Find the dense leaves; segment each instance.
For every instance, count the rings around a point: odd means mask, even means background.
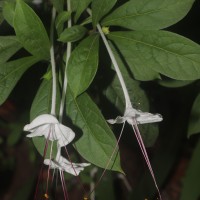
[[[27,69],[34,64],[40,60],[36,57],[32,56],[31,57],[27,57],[16,60],[1,64],[0,67],[0,104],[1,104],[5,101],[12,90],[15,86],[16,84]]]
[[[74,98],[71,90],[68,90],[66,103],[67,105],[66,110],[67,108],[67,115],[69,115],[75,125],[79,127],[82,133],[81,137],[79,139],[75,144],[76,148],[81,155],[87,160],[92,163],[100,167],[105,168],[114,149],[117,142],[110,128],[97,107],[91,99],[86,93],[81,94],[78,98]],[[120,166],[119,155],[116,155],[117,151],[112,159],[108,168],[117,171],[122,171]],[[92,154],[91,152],[92,149]]]
[[[3,15],[7,22],[12,26],[13,26],[13,22],[15,11],[15,4],[16,6],[15,2],[9,1],[5,1],[3,8]]]
[[[17,0],[16,8],[14,18],[14,28],[17,36],[20,42],[22,43],[23,47],[33,55],[40,57],[42,59],[47,59],[49,58],[50,44],[48,36],[44,27],[41,21],[34,11],[25,3],[21,0]]]
[[[72,53],[71,57],[70,58],[68,66],[67,71],[69,82],[69,84],[75,96],[76,97],[87,89],[91,83],[96,73],[98,65],[99,38],[97,34],[90,36],[82,41],[76,48]]]
[[[97,24],[102,17],[110,11],[115,4],[117,0],[93,0],[92,3],[92,19],[93,25],[95,28]]]
[[[75,16],[74,18],[76,22],[77,22],[77,21],[82,13],[88,6],[91,2],[93,0],[76,0],[72,1],[72,8],[74,12],[75,10]]]
[[[191,7],[194,2],[194,0],[152,0],[151,1],[147,0],[136,0],[132,1],[129,1],[117,9],[103,20],[102,24],[105,26],[116,25],[135,30],[155,30],[165,28],[169,26],[174,24],[182,19],[189,11]]]
[[[63,30],[64,26],[64,24],[71,16],[71,12],[63,11],[64,12],[60,12],[56,18],[55,23],[56,29],[59,36]]]
[[[51,0],[53,4],[53,5],[56,9],[58,12],[62,12],[63,10],[64,0]]]
[[[0,63],[4,63],[5,62],[14,54],[22,47],[21,45],[15,36],[0,36]]]
[[[166,177],[170,170],[182,144],[186,137],[183,132],[188,129],[188,136],[195,134],[200,132],[200,95],[195,99],[191,112],[190,118],[184,113],[189,113],[190,105],[180,107],[180,100],[174,103],[174,98],[164,94],[170,89],[182,91],[182,86],[190,87],[195,80],[195,87],[199,87],[198,82],[200,75],[200,45],[180,35],[167,31],[158,30],[175,24],[186,16],[195,0],[120,0],[70,0],[72,9],[70,9],[69,2],[61,0],[42,1],[42,4],[34,5],[32,1],[27,1],[44,17],[46,26],[54,23],[54,28],[57,32],[51,30],[47,35],[48,27],[44,27],[43,23],[33,9],[27,5],[24,0],[0,1],[0,27],[4,36],[0,36],[0,105],[4,102],[27,69],[39,61],[49,62],[51,56],[51,62],[55,58],[57,83],[56,108],[56,117],[58,117],[58,111],[60,104],[60,90],[64,88],[63,84],[65,71],[68,79],[66,102],[66,110],[63,122],[75,131],[76,135],[73,145],[83,158],[97,166],[105,168],[117,142],[115,137],[95,102],[102,106],[102,110],[109,106],[107,114],[111,118],[116,117],[116,112],[123,115],[125,105],[123,92],[119,81],[114,71],[110,69],[110,59],[102,42],[99,43],[99,34],[96,25],[101,24],[104,33],[108,39],[124,79],[134,108],[148,112],[154,105],[156,111],[160,109],[164,119],[161,125],[162,133],[158,141],[151,151],[152,165],[159,183],[165,182]],[[42,83],[38,90],[33,102],[30,115],[31,120],[42,114],[51,112],[52,96],[52,70],[48,71],[43,77]],[[199,165],[198,159],[199,151],[199,143],[198,143],[186,176],[183,181],[184,185],[182,199],[197,199],[199,195],[198,187],[192,185],[199,185],[199,181],[195,179],[199,175],[198,171]],[[141,199],[150,198],[155,188],[151,179],[144,175],[133,194],[133,199]],[[139,126],[146,147],[153,147],[158,135],[158,125],[147,124]],[[122,172],[119,154],[116,153],[108,168],[114,171]],[[14,145],[20,141],[20,128],[15,127],[16,131],[7,139],[7,144]],[[35,145],[40,154],[43,155],[45,146],[44,136],[33,139]],[[55,21],[50,18],[52,7],[56,9]],[[51,43],[54,47],[54,55],[49,54]],[[64,57],[66,51],[70,56],[68,64]],[[109,187],[103,185],[104,189],[113,190],[110,179]],[[66,50],[66,42],[73,42],[71,47]],[[122,138],[125,143],[129,135],[125,134]],[[130,141],[131,148],[135,148],[135,141]],[[87,7],[93,11],[91,17],[87,11]],[[56,145],[53,146],[53,158],[56,152]],[[69,18],[73,27],[67,27]],[[4,143],[4,136],[0,137],[0,143]],[[111,196],[107,195],[111,200],[115,198],[113,192]],[[86,93],[89,87],[91,93],[91,97]],[[48,34],[53,37],[50,44]],[[39,68],[34,69],[42,76]],[[162,102],[168,102],[166,109]],[[13,32],[13,28],[17,36],[11,36]],[[2,23],[3,18],[9,23]],[[50,147],[46,154],[50,155]],[[29,53],[33,56],[25,57]],[[36,73],[30,75],[35,78]],[[105,81],[103,85],[99,80]],[[127,31],[128,28],[135,31]],[[110,28],[111,33],[108,26],[115,26]],[[189,127],[185,122],[189,122]],[[102,100],[106,102],[98,102]]]
[[[74,25],[76,26],[73,26],[69,28],[67,28],[61,33],[59,38],[58,41],[65,42],[74,42],[81,39],[86,34],[87,30],[85,27],[78,25]]]
[[[136,79],[141,80],[151,80],[159,77],[158,74],[159,73],[174,79],[181,80],[192,80],[199,79],[200,75],[200,46],[192,41],[186,38],[176,34],[170,32],[164,31],[129,31],[127,32],[111,32],[108,36],[116,45],[123,56],[133,74]]]

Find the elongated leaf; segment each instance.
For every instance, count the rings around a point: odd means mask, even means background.
[[[148,79],[141,74],[144,74],[150,70],[155,72],[160,73],[174,79],[181,80],[192,80],[199,79],[200,75],[200,46],[192,41],[186,38],[176,34],[170,32],[164,31],[130,31],[126,32],[113,32],[107,36],[113,41],[114,41],[120,51],[127,62],[134,75],[136,79],[143,80],[148,80],[153,79],[152,74]]]
[[[150,0],[133,0],[135,1],[130,1],[126,3],[117,9],[103,20],[102,24],[105,26],[116,25],[135,30],[155,30],[165,28],[174,24],[181,20],[188,13],[192,6],[195,0],[154,0],[148,1]]]
[[[95,28],[100,19],[108,13],[112,8],[115,4],[117,0],[93,0],[92,3],[92,17],[93,25]]]
[[[59,38],[58,41],[65,42],[73,42],[81,39],[86,34],[87,30],[85,27],[78,25],[74,25],[76,26],[73,26],[69,28],[67,28],[61,33]]]
[[[5,62],[15,53],[22,47],[21,45],[15,36],[0,36],[0,63],[4,63]]]
[[[44,27],[41,21],[34,11],[24,2],[21,0],[17,0],[16,8],[14,18],[14,28],[17,36],[24,47],[24,48],[28,51],[33,55],[35,55],[41,57],[41,59],[48,59],[49,57],[50,44],[48,36]]]
[[[83,92],[88,88],[92,81],[96,73],[98,65],[98,55],[99,39],[98,35],[92,35],[82,41],[72,53],[71,57],[70,57],[68,66],[67,71],[69,83],[75,97],[82,93]]]
[[[14,2],[9,1],[5,1],[3,8],[3,15],[7,22],[13,27],[13,22],[15,11],[15,7],[16,3]]]
[[[196,147],[191,160],[188,168],[186,174],[185,178],[183,180],[183,189],[181,193],[181,200],[186,200],[191,199],[196,200],[199,198],[200,194],[199,185],[200,187],[200,161],[199,157],[200,153],[200,141],[199,141]]]
[[[52,96],[52,79],[49,80],[45,79],[44,79],[35,97],[31,107],[30,116],[30,121],[31,121],[38,116],[42,114],[49,114],[51,110]],[[45,138],[43,137],[36,137],[32,139],[35,146],[39,153],[43,156],[45,142]],[[60,100],[60,93],[57,87],[57,94],[56,109],[58,112]],[[53,155],[56,155],[56,150],[57,152],[56,146],[55,144],[53,147]],[[50,148],[48,148],[47,156],[50,152]]]
[[[194,102],[192,107],[190,116],[189,121],[188,133],[188,137],[189,137],[195,134],[200,133],[200,108],[199,110],[200,106],[200,93],[196,98]]]
[[[77,12],[75,14],[74,20],[75,18],[75,21],[76,23],[82,13],[88,6],[91,2],[93,0],[74,0],[72,1],[72,5],[73,11]]]
[[[67,113],[71,118],[74,124],[82,130],[83,134],[80,138],[76,143],[76,147],[79,153],[88,161],[100,167],[105,168],[106,165],[111,155],[116,144],[116,140],[111,130],[102,115],[97,107],[88,95],[84,93],[75,99],[73,96],[72,92],[68,90],[66,102],[67,102],[66,110],[67,108]],[[120,165],[119,156],[118,154],[117,158],[115,154],[108,168],[117,171],[122,171]]]
[[[71,16],[71,12],[63,11],[64,12],[60,12],[56,18],[55,22],[56,28],[58,35],[60,35],[63,30],[64,24],[64,23],[68,22],[67,21]]]
[[[13,61],[8,62],[0,65],[0,104],[2,104],[6,99],[12,90],[15,86],[18,81],[26,70],[31,66],[36,63],[39,59],[36,57],[30,56],[32,57],[27,57],[23,58]]]

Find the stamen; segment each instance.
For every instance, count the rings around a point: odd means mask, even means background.
[[[83,190],[84,194],[86,194],[86,191],[82,182],[75,169],[71,159],[68,151],[66,147],[67,146],[64,146],[65,150],[65,151],[70,162],[75,174],[77,179],[81,186]],[[88,197],[83,197],[86,198]]]
[[[158,186],[156,180],[151,164],[149,158],[144,144],[139,130],[137,124],[137,122],[135,118],[133,118],[134,123],[133,124],[135,125],[132,125],[133,130],[135,134],[137,140],[143,155],[145,159],[146,163],[148,167],[154,182],[156,189],[157,189],[160,200],[162,200],[161,194]]]
[[[60,170],[60,174],[61,182],[63,190],[64,195],[64,199],[67,200],[69,199],[67,189],[65,184],[64,175],[62,170]]]
[[[48,167],[47,180],[46,193],[47,195],[48,191],[49,183],[50,169],[50,163]],[[51,163],[52,156],[53,142],[53,140],[51,144],[50,155],[50,161]]]

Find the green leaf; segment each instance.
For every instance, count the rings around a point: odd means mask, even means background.
[[[46,114],[50,113],[51,109],[52,97],[52,79],[49,80],[45,79],[44,79],[40,87],[39,88],[35,97],[32,104],[30,114],[30,121],[31,121],[38,116],[42,114]],[[35,146],[39,153],[43,156],[44,153],[45,139],[44,137],[36,137],[32,139]],[[60,100],[60,93],[57,85],[57,94],[56,107],[56,111],[58,112]],[[53,147],[53,155],[56,155],[57,149],[55,144]],[[48,156],[50,152],[50,148],[48,148],[47,154]]]
[[[34,99],[31,107],[30,116],[30,121],[31,121],[38,116],[42,114],[45,114],[50,113],[51,108],[52,92],[52,79],[49,80],[45,79],[44,79],[41,84]]]
[[[21,0],[17,0],[16,8],[14,18],[14,27],[16,34],[19,39],[19,40],[27,51],[28,51],[33,55],[40,57],[42,59],[49,59],[50,44],[48,36],[44,27],[41,21],[34,11],[24,2]]]
[[[189,137],[195,134],[200,133],[200,93],[196,98],[193,104],[191,111],[189,120],[188,133],[188,137]]]
[[[92,0],[73,0],[72,3],[72,7],[73,11],[74,11],[76,12],[74,18],[74,19],[76,23],[82,13],[88,6]]]
[[[36,57],[30,56],[32,57],[27,57],[12,61],[5,63],[0,65],[0,105],[5,101],[12,90],[15,86],[18,81],[27,69],[38,61],[39,59]]]
[[[56,18],[55,23],[56,29],[59,36],[63,30],[64,24],[64,23],[68,22],[67,21],[71,16],[71,12],[63,11],[64,12],[60,12]]]
[[[170,79],[166,79],[168,80],[160,80],[158,81],[159,85],[170,88],[174,88],[183,87],[190,84],[194,82],[195,81],[182,81]]]
[[[92,3],[92,17],[93,25],[95,28],[100,19],[107,14],[112,8],[115,4],[117,0],[93,0]]]
[[[0,2],[0,25],[2,23],[4,18],[3,17],[2,11],[3,3],[5,2],[1,1]]]
[[[165,28],[174,24],[181,20],[184,16],[185,17],[191,8],[195,0],[154,0],[148,1],[150,0],[135,0],[133,1],[129,1],[117,9],[103,20],[102,25],[105,26],[115,25],[135,30],[155,30]]]
[[[69,28],[67,28],[61,33],[59,38],[58,41],[65,42],[74,42],[81,39],[86,34],[87,30],[85,27],[79,25],[75,25]]]
[[[117,142],[110,128],[97,107],[88,95],[85,93],[74,99],[72,92],[68,89],[67,97],[66,101],[67,105],[66,107],[67,111],[67,115],[69,115],[75,125],[79,127],[82,130],[83,134],[80,138],[75,144],[78,151],[81,155],[83,157],[88,161],[100,167],[105,168]],[[119,155],[113,157],[111,162],[108,168],[112,170],[122,172],[120,165]]]
[[[7,22],[13,27],[13,22],[15,11],[15,9],[16,3],[11,1],[5,1],[4,5],[3,6],[3,15]]]
[[[199,157],[200,153],[200,140],[199,140],[197,145],[195,149],[191,160],[189,164],[189,166],[187,170],[185,178],[183,180],[183,188],[181,194],[181,200],[186,200],[191,199],[196,200],[199,198],[200,194],[199,186],[200,184],[200,161]]]
[[[0,63],[4,63],[5,62],[14,54],[22,47],[21,45],[15,36],[0,36]]]
[[[76,97],[87,89],[91,83],[96,73],[98,65],[99,36],[96,34],[88,37],[81,42],[72,53],[69,62],[67,70],[69,84],[75,96]]]
[[[135,78],[141,80],[151,80],[157,74],[154,72],[160,73],[171,78],[179,80],[192,80],[199,79],[200,75],[200,46],[192,41],[184,37],[177,34],[165,31],[130,31],[126,32],[113,32],[107,35],[115,43],[125,60],[128,64]],[[147,71],[153,73],[148,77]]]
[[[62,12],[63,11],[64,1],[65,0],[51,0],[53,4],[53,5],[58,12]]]

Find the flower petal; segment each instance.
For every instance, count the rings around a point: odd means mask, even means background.
[[[159,122],[163,120],[162,116],[159,114],[154,114],[146,112],[138,111],[137,110],[136,116],[136,120],[138,124],[143,124],[150,123]]]
[[[45,159],[44,162],[45,165],[49,165],[51,169],[57,169],[62,170],[75,176],[79,175],[80,172],[83,171],[85,166],[89,166],[89,164],[87,163],[82,163],[78,164],[74,163],[70,163],[68,160],[61,156],[59,160],[58,159],[58,163],[57,161],[53,161],[49,159]],[[83,165],[83,166],[80,165],[84,164]]]
[[[55,124],[59,123],[57,119],[52,115],[48,114],[43,114],[41,115],[40,115],[33,120],[30,124],[25,125],[24,130],[25,131],[32,131],[37,127],[47,124]]]
[[[55,130],[58,142],[59,145],[61,146],[65,146],[71,142],[74,138],[75,137],[75,133],[72,131],[73,130],[61,124],[56,124],[55,126]]]
[[[107,120],[108,123],[113,124],[117,123],[118,124],[124,123],[126,120],[126,118],[124,117],[119,116],[115,119],[111,119]]]

